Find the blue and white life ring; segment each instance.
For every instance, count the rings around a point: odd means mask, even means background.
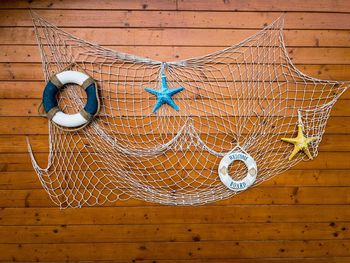
[[[84,126],[90,122],[94,116],[98,113],[99,109],[99,100],[97,88],[95,81],[91,77],[86,74],[81,72],[68,70],[69,71],[64,71],[52,76],[46,85],[43,95],[42,103],[48,118],[53,122],[59,126],[65,128],[75,128]],[[87,95],[87,102],[84,108],[80,112],[73,114],[67,114],[61,111],[61,110],[58,106],[56,95],[63,86],[70,83],[76,84],[84,88]]]

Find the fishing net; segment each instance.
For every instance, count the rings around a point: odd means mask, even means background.
[[[179,205],[198,205],[231,197],[240,192],[231,190],[222,183],[218,175],[218,166],[221,159],[233,149],[248,153],[256,161],[258,172],[254,186],[292,167],[308,156],[301,153],[291,160],[287,160],[294,146],[281,140],[282,137],[294,137],[297,131],[298,115],[302,122],[305,136],[319,138],[309,144],[311,155],[315,157],[332,107],[341,94],[346,90],[345,82],[321,80],[306,76],[293,66],[285,47],[283,37],[283,17],[278,19],[257,33],[237,44],[208,55],[174,62],[163,62],[115,51],[83,40],[54,26],[37,15],[33,14],[36,34],[40,49],[45,80],[68,67],[73,70],[85,72],[96,80],[101,98],[101,110],[90,125],[81,130],[69,132],[61,130],[49,122],[49,152],[47,168],[40,168],[29,145],[33,165],[44,188],[54,203],[62,207],[72,207],[91,206],[133,198],[164,204]],[[84,91],[78,85],[69,85],[59,93],[59,104],[65,113],[75,113],[84,107],[86,100]],[[184,87],[182,91],[172,97],[179,111],[165,104],[153,113],[157,98],[144,88],[160,89],[162,73],[166,78],[169,89]],[[243,178],[246,173],[245,164],[236,162],[227,169],[233,179]]]

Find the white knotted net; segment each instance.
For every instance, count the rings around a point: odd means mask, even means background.
[[[99,205],[131,197],[157,203],[177,205],[198,205],[230,197],[238,193],[229,189],[220,181],[217,169],[221,158],[233,149],[243,149],[255,159],[258,169],[256,185],[290,168],[307,157],[301,152],[289,162],[288,157],[293,149],[293,145],[280,141],[280,137],[296,137],[299,111],[304,125],[304,134],[309,137],[319,136],[318,140],[310,144],[311,154],[315,157],[332,107],[338,98],[346,89],[345,82],[319,80],[304,75],[293,66],[284,46],[282,27],[284,18],[279,19],[247,39],[223,50],[201,57],[166,63],[119,52],[82,40],[56,27],[34,14],[33,18],[37,37],[41,52],[45,79],[69,66],[77,71],[84,71],[97,81],[101,99],[101,111],[89,126],[79,131],[72,132],[62,131],[49,122],[49,139],[50,149],[47,168],[39,167],[29,146],[33,164],[44,188],[55,203],[61,207],[75,207]],[[155,113],[151,113],[157,98],[145,91],[145,87],[159,89],[161,72],[166,75],[169,88],[184,87],[184,90],[173,96],[174,101],[179,107],[179,112],[165,104]],[[70,113],[76,112],[84,106],[86,100],[83,89],[71,84],[60,93],[59,104],[64,111]],[[229,174],[236,180],[246,175],[246,167],[236,161],[229,169]]]

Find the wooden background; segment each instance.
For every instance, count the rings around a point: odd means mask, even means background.
[[[350,91],[346,92],[334,107],[320,149],[320,155],[313,161],[303,162],[294,169],[280,175],[258,187],[225,201],[198,207],[168,207],[134,200],[118,203],[112,206],[61,210],[51,203],[32,168],[26,146],[25,136],[29,135],[36,153],[46,154],[48,150],[47,139],[47,120],[39,117],[36,110],[43,88],[43,75],[28,8],[35,10],[49,21],[82,38],[119,50],[163,60],[171,60],[204,54],[240,41],[273,20],[286,10],[285,33],[289,53],[296,66],[305,73],[315,77],[338,80],[350,80],[350,0],[291,0],[287,1],[231,0],[166,0],[154,1],[140,0],[128,1],[66,0],[20,1],[6,0],[0,2],[0,212],[0,261],[35,261],[100,260],[120,262],[181,262],[185,263],[210,262],[306,262],[311,263],[350,262],[350,109],[349,105]]]

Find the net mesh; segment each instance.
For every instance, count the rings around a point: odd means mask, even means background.
[[[40,168],[29,145],[33,165],[44,188],[54,203],[63,208],[99,205],[132,197],[152,202],[175,205],[197,205],[227,198],[239,193],[229,189],[220,181],[217,169],[221,158],[233,149],[242,149],[255,159],[258,169],[256,185],[290,168],[307,157],[301,152],[289,162],[288,157],[293,149],[293,145],[280,141],[281,137],[292,137],[296,136],[299,112],[303,123],[305,136],[320,138],[310,144],[311,154],[315,157],[333,104],[346,88],[346,82],[320,80],[306,76],[295,68],[287,54],[283,38],[283,16],[254,35],[238,44],[205,56],[172,62],[163,62],[114,51],[80,39],[54,26],[37,15],[33,14],[36,35],[40,47],[45,80],[70,65],[72,69],[85,72],[96,80],[101,98],[101,111],[91,124],[82,130],[73,132],[62,131],[49,122],[49,152],[47,168]],[[157,98],[144,90],[147,88],[159,89],[161,73],[166,75],[169,88],[184,87],[185,89],[172,97],[181,110],[177,111],[165,104],[155,113],[151,113]],[[59,106],[67,113],[74,113],[83,108],[86,101],[84,91],[75,85],[68,85],[59,95]],[[231,178],[239,179],[245,176],[247,167],[236,161],[234,166],[228,168]]]

